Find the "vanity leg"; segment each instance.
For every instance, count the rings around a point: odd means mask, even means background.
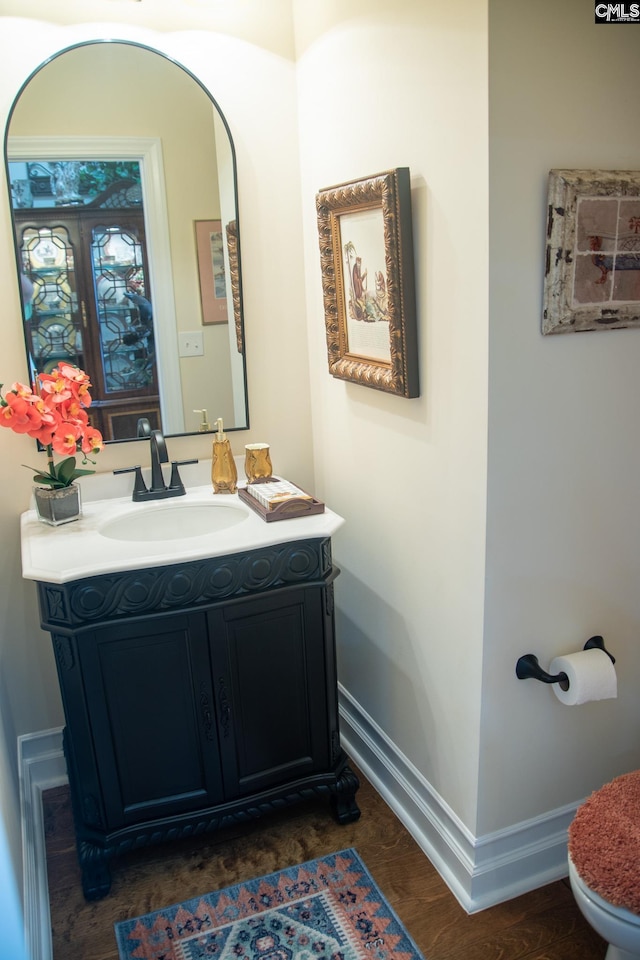
[[[109,893],[111,886],[111,872],[107,861],[98,849],[83,843],[80,855],[80,864],[82,876],[82,886],[85,899],[89,901],[101,899]]]
[[[349,766],[345,766],[339,774],[334,791],[331,796],[331,804],[334,816],[339,824],[345,824],[359,820],[360,812],[355,800],[355,794],[359,786],[359,780]]]

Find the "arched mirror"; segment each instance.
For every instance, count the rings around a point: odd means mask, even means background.
[[[134,439],[138,417],[145,417],[168,436],[199,432],[221,416],[226,429],[245,429],[249,426],[243,327],[235,156],[228,125],[216,103],[191,73],[155,50],[125,41],[97,41],[68,48],[45,63],[24,85],[13,106],[7,127],[5,146],[27,354],[31,373],[47,371],[62,359],[86,369],[92,379],[92,416],[106,441]]]

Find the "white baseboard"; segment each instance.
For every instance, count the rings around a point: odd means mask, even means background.
[[[340,686],[339,693],[341,736],[345,749],[392,809],[436,868],[467,913],[474,913],[523,894],[567,875],[567,830],[580,801],[502,830],[476,838],[433,788],[344,687]]]
[[[18,737],[18,749],[24,878],[25,936],[28,956],[34,960],[52,960],[51,930],[47,876],[45,838],[42,804],[42,791],[67,782],[67,774],[62,743],[62,729],[58,728]]]

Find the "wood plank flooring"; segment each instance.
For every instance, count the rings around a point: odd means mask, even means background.
[[[367,780],[359,773],[362,784],[357,796],[362,815],[358,822],[341,827],[333,821],[326,801],[314,801],[233,829],[192,840],[150,848],[113,862],[113,884],[109,897],[89,904],[83,898],[75,851],[69,794],[67,786],[46,791],[43,797],[54,960],[118,960],[113,923],[349,847],[355,848],[427,960],[604,960],[606,945],[579,914],[567,881],[560,881],[477,914],[468,917],[418,846]]]

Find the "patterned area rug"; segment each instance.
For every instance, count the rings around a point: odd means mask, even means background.
[[[365,960],[421,960],[421,955],[353,848],[115,925],[120,960],[261,960]]]

